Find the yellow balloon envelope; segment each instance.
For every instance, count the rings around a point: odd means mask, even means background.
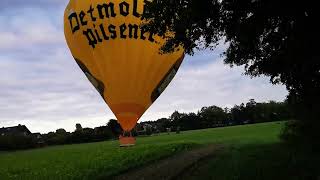
[[[159,54],[159,49],[166,41],[162,38],[147,32],[140,26],[143,21],[141,15],[144,10],[144,0],[70,0],[65,12],[64,19],[64,30],[67,43],[75,60],[90,81],[95,87],[109,106],[117,118],[120,124],[125,131],[129,131],[134,127],[141,116],[160,95],[171,81],[175,75],[184,57],[184,52],[181,48],[172,53],[166,54]]]

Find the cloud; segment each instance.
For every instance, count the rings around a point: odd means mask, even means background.
[[[113,117],[110,111],[106,107],[103,101],[73,60],[66,47],[62,49],[56,49],[56,53],[47,55],[43,53],[39,58],[42,60],[29,62],[17,60],[9,58],[8,59],[2,58],[0,64],[0,69],[2,69],[2,75],[0,78],[1,87],[0,92],[1,101],[0,102],[0,127],[9,124],[14,125],[21,121],[29,125],[32,131],[49,131],[61,127],[71,130],[74,128],[74,125],[68,127],[68,122],[74,122],[88,120],[98,117],[104,121],[99,122],[102,124],[107,122],[109,118]],[[52,125],[39,128],[35,128],[41,124],[48,124]],[[46,130],[45,127],[52,127]],[[39,124],[34,126],[31,124]]]
[[[14,10],[9,13],[2,12],[0,18],[0,52],[5,53],[11,52],[9,50],[15,51],[33,48],[35,49],[43,47],[51,48],[49,46],[60,45],[64,42],[64,38],[62,26],[62,22],[56,23],[63,18],[62,14],[53,18],[49,16],[52,16],[42,9],[33,9],[27,8],[18,11]]]
[[[1,0],[0,5],[0,10],[7,9],[5,10],[12,9],[16,9],[30,7],[35,7],[47,9],[50,8],[55,8],[58,6],[64,6],[70,1],[68,0],[43,0],[45,1],[39,0]]]
[[[80,123],[85,127],[94,127],[106,124],[108,120],[115,117],[100,96],[86,78],[74,61],[65,43],[63,32],[63,12],[66,1],[37,1],[1,0],[0,5],[0,68],[1,72],[0,81],[0,127],[24,124],[33,132],[44,132],[53,131],[59,128],[64,128],[69,131],[73,131],[76,123]],[[166,90],[144,115],[141,120],[155,120],[162,117],[167,117],[175,110],[186,112],[195,111],[204,106],[216,105],[229,107],[246,101],[253,97],[256,101],[283,100],[288,93],[283,86],[274,86],[270,84],[268,78],[264,77],[251,79],[246,76],[242,75],[243,67],[237,67],[231,68],[223,63],[220,55],[227,45],[221,45],[214,51],[207,50],[196,53],[193,57],[187,56],[176,77]]]
[[[272,85],[269,81],[268,77],[251,78],[247,76],[243,75],[244,67],[237,67],[231,68],[227,65],[224,64],[221,58],[214,59],[216,52],[208,52],[204,55],[201,53],[197,54],[193,57],[187,57],[174,80],[150,109],[146,113],[142,120],[155,120],[161,117],[168,117],[173,111],[178,110],[184,112],[196,111],[205,106],[217,105],[221,107],[230,107],[247,101],[252,98],[259,102],[272,100],[283,101],[287,95],[287,91],[285,87],[281,85]],[[202,59],[207,63],[195,66],[186,61],[192,61],[195,59]]]

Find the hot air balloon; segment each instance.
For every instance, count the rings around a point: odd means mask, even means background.
[[[141,15],[144,11],[145,4],[144,0],[71,0],[66,8],[64,16],[64,29],[66,41],[71,52],[75,60],[88,79],[97,90],[115,115],[124,132],[130,132],[135,126],[137,122],[142,115],[160,95],[172,80],[184,58],[184,51],[180,46],[175,52],[164,54],[160,54],[159,49],[167,41],[163,38],[148,32],[141,25],[144,21]],[[133,137],[120,137],[120,145],[127,145],[136,143]]]

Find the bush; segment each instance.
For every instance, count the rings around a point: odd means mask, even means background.
[[[287,143],[292,144],[300,138],[299,131],[299,130],[302,125],[299,121],[293,120],[286,122],[285,125],[281,131],[280,136],[280,137],[283,141]]]
[[[37,147],[37,139],[33,137],[29,136],[17,135],[3,135],[5,136],[0,136],[0,150],[5,151],[13,150],[17,150],[33,148]]]
[[[176,134],[180,134],[180,127],[179,125],[176,129]]]
[[[320,127],[319,125],[314,122],[310,121],[291,120],[287,122],[281,132],[280,137],[284,142],[290,145],[297,146],[297,145],[301,147],[313,149],[320,149],[320,135],[318,127]]]
[[[152,128],[151,127],[147,127],[146,130],[146,135],[152,135]]]

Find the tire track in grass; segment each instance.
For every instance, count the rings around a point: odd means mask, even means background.
[[[112,179],[119,180],[151,180],[149,179],[156,180],[166,180],[175,179],[185,172],[191,169],[194,164],[210,156],[214,155],[215,152],[223,148],[223,146],[219,144],[212,144],[207,146],[195,149],[188,151],[182,153],[159,161],[138,169],[133,170],[115,177]]]

